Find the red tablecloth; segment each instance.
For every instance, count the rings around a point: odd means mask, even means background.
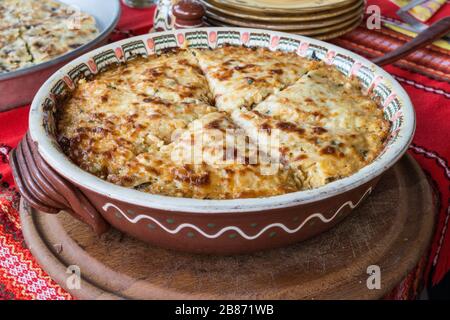
[[[427,279],[431,274],[432,284],[439,282],[450,268],[450,232],[446,231],[450,213],[450,107],[449,103],[450,95],[450,52],[432,46],[404,60],[396,66],[385,67],[405,88],[413,101],[417,114],[417,130],[410,152],[420,164],[433,183],[439,198],[438,222],[430,253],[392,293],[389,298],[412,298],[417,291],[419,278]],[[10,168],[8,164],[8,153],[18,142],[27,129],[29,105],[0,114],[0,299],[71,299],[72,297],[53,281],[40,267],[30,253],[24,242],[17,210],[19,196],[15,190]],[[378,30],[367,30],[362,24],[359,28],[333,42],[369,57],[379,55],[405,42],[408,38],[386,29]],[[114,40],[124,37],[148,32],[152,22],[153,9],[139,10],[123,7],[123,14],[117,30],[112,36]],[[398,19],[395,15],[396,6],[387,1],[369,0],[369,4],[379,4],[383,15],[391,18]],[[450,5],[446,4],[430,21],[450,15]],[[423,271],[426,267],[426,276],[422,277]]]

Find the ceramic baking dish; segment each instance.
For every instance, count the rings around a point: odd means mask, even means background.
[[[399,160],[410,144],[415,128],[415,113],[409,97],[393,77],[371,62],[342,48],[317,40],[291,34],[255,29],[231,28],[205,28],[154,33],[128,39],[105,46],[88,53],[64,66],[46,81],[37,94],[32,104],[29,121],[29,132],[11,157],[16,179],[23,196],[32,205],[43,211],[55,213],[62,209],[69,211],[92,226],[100,234],[110,225],[133,236],[158,246],[192,252],[227,254],[248,252],[282,246],[312,237],[332,227],[346,216],[370,194],[382,174]],[[391,131],[384,150],[373,162],[351,176],[330,183],[316,189],[263,198],[227,200],[206,200],[179,198],[145,193],[108,183],[80,169],[65,156],[55,139],[54,113],[60,100],[77,85],[79,79],[97,74],[112,64],[123,62],[137,55],[150,55],[169,47],[189,46],[206,48],[219,46],[226,43],[241,45],[268,47],[272,50],[286,50],[295,52],[300,56],[323,60],[334,65],[347,76],[356,76],[384,110],[385,117],[392,121]]]
[[[95,17],[99,33],[96,38],[76,49],[46,62],[38,64],[6,73],[0,74],[0,111],[27,104],[31,102],[34,96],[43,83],[57,70],[62,66],[71,60],[85,53],[106,43],[108,37],[119,21],[121,9],[119,0],[108,0],[108,5],[104,5],[103,1],[79,0],[61,0],[59,1],[73,6]]]

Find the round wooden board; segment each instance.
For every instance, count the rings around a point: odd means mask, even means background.
[[[93,234],[89,228],[66,213],[53,215],[37,212],[21,202],[21,214],[23,233],[27,244],[37,260],[53,279],[79,299],[119,299],[123,298],[146,299],[375,299],[383,297],[407,275],[426,251],[432,234],[436,210],[431,189],[425,175],[410,156],[406,156],[385,174],[371,196],[345,220],[335,228],[315,238],[285,248],[239,256],[217,256],[195,255],[165,250],[143,243],[113,230],[99,237]],[[381,289],[368,290],[366,283],[368,278],[367,269],[369,265],[378,265],[381,270]],[[66,272],[69,265],[79,265],[82,278],[80,289],[69,289],[65,283],[71,274]]]

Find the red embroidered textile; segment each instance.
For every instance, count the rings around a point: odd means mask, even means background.
[[[439,202],[438,222],[430,252],[405,279],[387,298],[394,299],[403,299],[414,298],[420,288],[421,279],[427,279],[430,273],[434,284],[440,281],[450,268],[450,232],[448,232],[448,222],[450,215],[450,87],[449,79],[450,71],[450,52],[430,46],[396,64],[385,68],[404,86],[410,96],[417,112],[417,130],[410,152],[416,159],[430,178],[438,192]],[[73,297],[56,284],[39,266],[24,243],[18,213],[18,202],[19,196],[15,190],[10,168],[8,164],[8,155],[11,148],[15,147],[27,129],[29,105],[9,111],[0,113],[0,299],[72,299]],[[363,25],[352,32],[332,42],[368,57],[380,55],[407,41],[407,37],[384,28],[380,30],[367,30]],[[152,24],[153,9],[143,10],[132,9],[122,6],[122,17],[117,29],[112,36],[113,40],[148,32]],[[399,20],[395,13],[397,7],[389,1],[369,0],[369,4],[380,5],[383,16]],[[428,23],[434,22],[443,17],[450,15],[450,4],[447,3]],[[425,268],[426,275],[422,276]]]

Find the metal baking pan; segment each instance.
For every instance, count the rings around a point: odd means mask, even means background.
[[[92,15],[96,20],[99,33],[96,38],[80,47],[46,62],[2,74],[0,74],[0,111],[4,111],[16,107],[25,105],[31,102],[35,94],[44,82],[57,70],[62,66],[73,59],[106,43],[109,36],[119,21],[121,9],[119,0],[96,1],[88,0],[58,0],[61,2],[74,6],[82,11]]]

